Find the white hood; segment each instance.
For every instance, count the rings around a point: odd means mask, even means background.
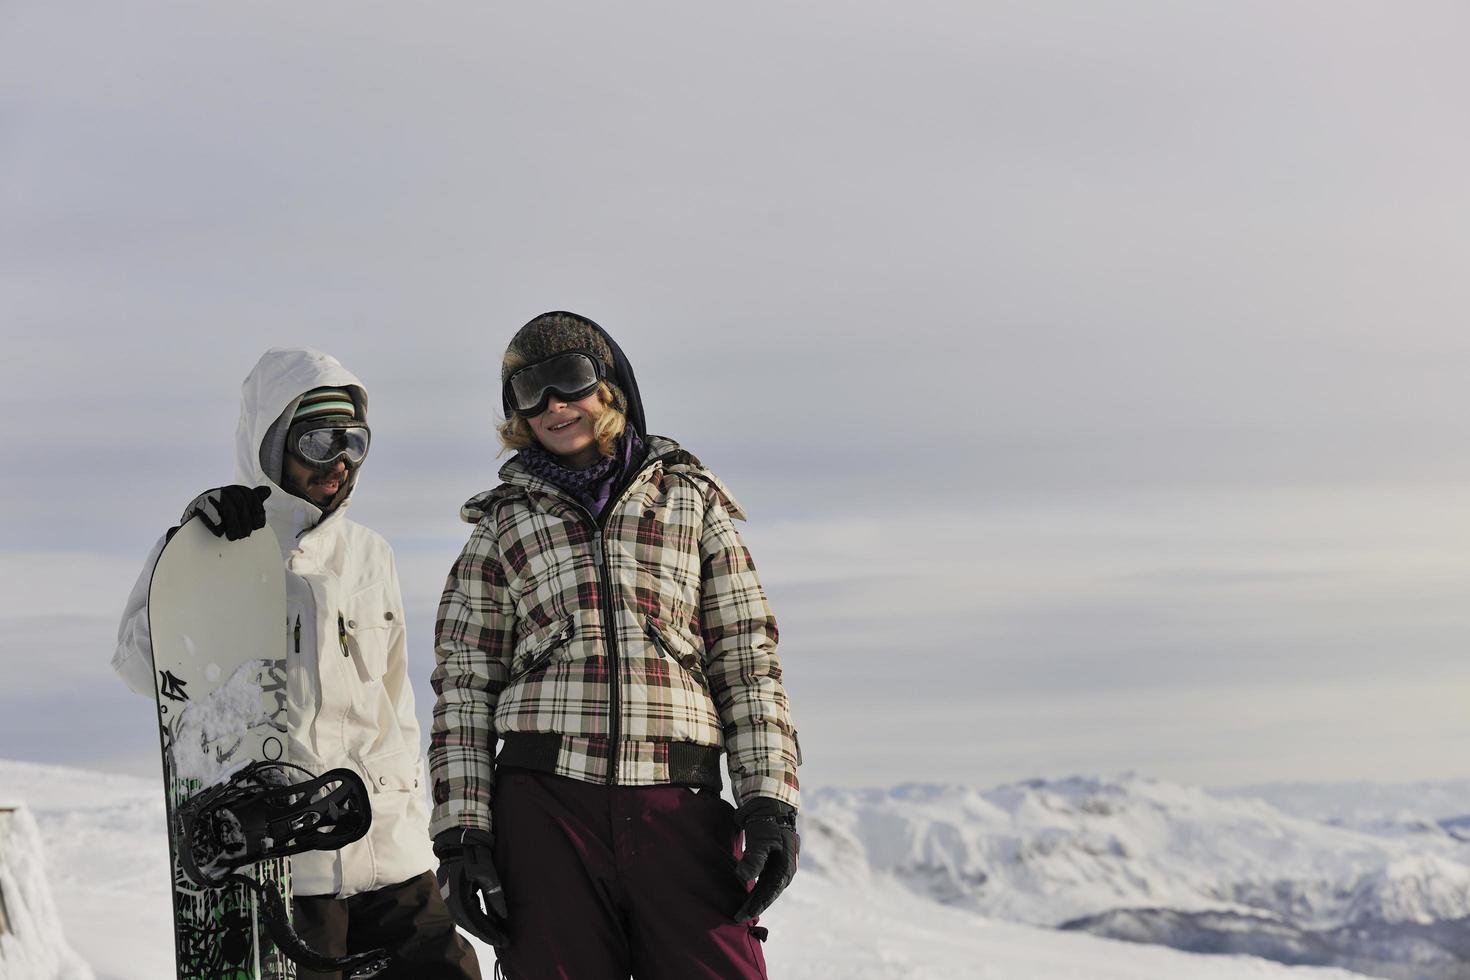
[[[285,426],[274,426],[279,418],[294,411],[301,397],[313,388],[329,386],[350,388],[361,420],[367,421],[367,394],[360,380],[333,357],[315,349],[304,348],[271,348],[263,354],[242,385],[241,411],[237,430],[235,476],[237,482],[249,486],[270,485],[272,492],[264,504],[272,526],[281,538],[283,549],[290,549],[291,539],[322,521],[323,510],[307,500],[290,494],[280,486],[280,461],[284,445]],[[353,471],[332,514],[343,511],[355,487],[358,471]],[[269,435],[274,445],[263,445]]]

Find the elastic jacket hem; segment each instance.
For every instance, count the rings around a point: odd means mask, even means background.
[[[566,749],[576,750],[570,743],[587,741],[583,739],[571,739],[558,733],[530,733],[506,732],[496,759],[497,768],[516,768],[586,779],[582,774],[568,771],[560,762]],[[718,746],[710,746],[689,742],[668,742],[667,747],[667,775],[658,783],[707,787],[719,792],[723,786],[720,773],[722,749]]]

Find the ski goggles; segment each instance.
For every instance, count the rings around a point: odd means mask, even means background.
[[[367,453],[370,442],[370,430],[366,425],[354,421],[349,423],[317,420],[298,424],[288,431],[286,450],[293,456],[312,466],[327,466],[341,459],[353,467],[361,464]]]
[[[525,417],[533,417],[544,412],[553,394],[567,401],[575,401],[591,394],[605,375],[602,361],[588,352],[578,350],[566,352],[517,370],[504,383],[503,396],[507,408]]]

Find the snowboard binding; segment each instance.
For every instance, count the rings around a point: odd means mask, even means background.
[[[355,772],[340,767],[314,779],[306,769],[282,762],[252,762],[225,782],[199,792],[178,807],[181,866],[192,882],[202,887],[217,887],[231,871],[259,861],[315,850],[335,850],[364,836],[372,823],[367,787]],[[292,783],[298,773],[308,778]]]
[[[254,761],[221,784],[207,788],[177,807],[180,866],[191,882],[206,889],[241,883],[254,891],[262,903],[271,937],[282,952],[300,965],[319,972],[347,971],[352,980],[365,980],[380,973],[390,963],[386,950],[379,949],[338,958],[328,957],[313,950],[292,930],[285,902],[275,887],[239,873],[241,868],[260,861],[316,850],[336,850],[365,836],[372,822],[367,788],[356,772],[340,767],[315,778],[307,769],[287,763]]]

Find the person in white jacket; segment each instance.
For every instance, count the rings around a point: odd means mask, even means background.
[[[408,675],[403,605],[392,550],[384,538],[345,515],[370,441],[363,383],[332,357],[308,348],[272,348],[263,355],[244,382],[236,446],[235,484],[203,493],[187,506],[181,521],[198,514],[217,535],[239,538],[267,526],[280,545],[287,581],[288,761],[318,773],[341,766],[354,769],[371,789],[372,822],[367,836],[336,851],[311,851],[291,857],[294,925],[303,940],[332,957],[387,946],[395,959],[388,977],[480,980],[476,954],[457,932],[435,882],[419,729]],[[134,692],[155,697],[146,602],[149,579],[168,535],[154,546],[124,610],[112,666]],[[301,980],[340,976],[302,971]]]

